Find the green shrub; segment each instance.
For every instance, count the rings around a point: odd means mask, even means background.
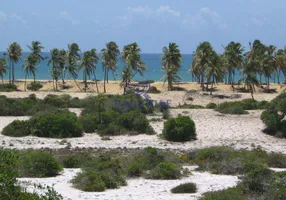
[[[204,193],[202,198],[199,199],[201,200],[248,200],[248,199],[245,195],[243,190],[239,187],[234,187],[236,188],[231,188],[224,190],[212,192]]]
[[[169,110],[165,110],[164,112],[163,110],[163,119],[169,119],[170,117],[170,111]]]
[[[156,89],[158,88],[154,86],[151,86],[147,92],[148,93],[152,93],[156,94],[161,93],[160,90]]]
[[[273,135],[279,137],[286,137],[286,122],[285,118],[286,108],[286,93],[283,93],[279,95],[269,103],[266,110],[261,114],[261,119],[266,126],[266,129],[263,131],[268,134]]]
[[[145,115],[137,111],[130,111],[132,112],[125,113],[120,115],[117,120],[117,125],[118,125],[130,131],[136,131],[140,133],[146,133],[149,123]]]
[[[7,84],[0,84],[0,92],[9,92],[16,91],[17,90],[17,86],[15,84],[11,84],[9,83]]]
[[[214,103],[210,103],[206,105],[206,108],[211,109],[215,109],[217,106],[218,105]]]
[[[88,170],[86,170],[82,172],[76,175],[76,176],[71,182],[75,188],[87,192],[103,192],[105,189],[105,184],[101,177],[101,173],[94,171]]]
[[[269,167],[280,168],[286,168],[286,155],[279,153],[270,153],[268,157],[268,165]]]
[[[76,137],[81,137],[83,134],[83,130],[81,125],[75,113],[70,112],[67,110],[57,110],[57,111],[49,113],[41,113],[31,118],[31,126],[33,134],[39,137],[59,138]]]
[[[192,120],[188,117],[184,116],[180,116],[176,118],[172,118],[168,120],[164,123],[163,136],[166,139],[170,141],[179,142],[190,141],[188,140],[196,139],[196,129],[194,121]]]
[[[50,154],[48,153],[37,151],[25,151],[20,154],[20,156],[18,162],[18,167],[19,173],[21,177],[52,177],[58,175],[62,168],[55,158]]]
[[[20,137],[27,136],[31,134],[31,130],[30,123],[29,121],[25,121],[15,120],[7,126],[2,130],[2,134],[7,136],[14,137]]]
[[[181,176],[181,170],[179,166],[173,163],[169,162],[162,162],[158,164],[154,169],[150,170],[150,174],[146,174],[146,178],[151,179],[163,179],[167,180],[172,179],[179,179]]]
[[[243,107],[242,103],[238,102],[225,102],[220,104],[216,107],[216,109],[215,110],[223,114],[237,114],[239,115],[244,114],[248,114],[248,113]]]
[[[182,194],[183,193],[195,193],[197,192],[197,188],[196,184],[192,183],[185,183],[183,184],[179,184],[181,185],[174,187],[176,188],[171,189],[171,192],[174,193]]]
[[[80,168],[81,164],[81,160],[78,156],[74,155],[70,155],[72,156],[65,157],[63,160],[63,167],[66,168]]]
[[[98,126],[98,125],[100,122],[98,118],[98,115],[90,114],[89,115],[81,116],[79,119],[85,133],[93,133],[97,130]]]
[[[41,83],[37,82],[33,82],[27,85],[27,89],[32,91],[36,91],[40,90],[43,86]]]

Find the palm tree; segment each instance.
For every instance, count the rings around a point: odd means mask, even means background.
[[[162,79],[164,80],[164,82],[168,81],[168,89],[169,91],[173,90],[173,82],[177,82],[182,79],[177,75],[177,74],[180,69],[180,65],[182,60],[182,56],[178,46],[176,43],[169,43],[169,46],[163,48],[163,53],[164,53],[161,59],[162,59],[163,63],[162,64],[162,68],[165,73],[165,75]]]
[[[34,83],[35,83],[36,71],[37,71],[36,66],[37,65],[39,64],[38,57],[36,54],[32,53],[30,54],[29,55],[29,56],[25,58],[25,64],[23,65],[24,69],[25,77],[25,91],[26,89],[26,82],[27,76],[32,75],[33,75],[34,79]]]
[[[275,47],[272,45],[268,46],[270,47],[266,47],[266,56],[265,54],[264,59],[262,69],[268,87],[267,88],[269,91],[270,87],[270,78],[271,78],[273,73],[275,72],[277,64],[276,61],[274,54],[275,56],[276,47]]]
[[[206,70],[206,77],[208,81],[208,82],[212,82],[212,88],[210,93],[212,96],[213,88],[214,84],[221,82],[223,82],[223,80],[225,75],[225,71],[223,67],[223,58],[221,58],[225,55],[218,55],[214,50],[210,58],[211,63],[209,67]]]
[[[9,67],[7,65],[6,59],[4,58],[0,58],[0,76],[2,80],[2,84],[4,82],[3,79],[5,74],[7,74],[7,70]]]
[[[98,95],[99,94],[99,90],[97,82],[96,74],[95,70],[96,72],[96,65],[99,59],[97,52],[97,50],[93,48],[92,50],[91,48],[90,55],[92,59],[93,65],[93,73],[96,86],[97,90]]]
[[[85,85],[85,91],[86,93],[87,85],[87,77],[91,78],[90,77],[95,71],[96,66],[95,64],[97,63],[98,59],[97,53],[96,49],[91,50],[93,51],[88,51],[84,52],[84,55],[81,61],[81,63],[79,67],[79,72],[82,68],[83,70],[83,77]]]
[[[49,58],[48,65],[49,67],[51,63],[52,64],[51,75],[53,79],[53,86],[54,90],[58,91],[58,81],[62,73],[62,68],[60,66],[61,63],[60,52],[58,49],[55,48],[51,50],[50,53],[51,56]],[[54,86],[54,81],[56,82],[56,86]]]
[[[66,56],[66,67],[64,71],[64,75],[67,72],[70,77],[73,78],[73,79],[80,91],[82,91],[77,82],[76,79],[78,77],[77,73],[80,59],[80,50],[78,44],[74,43],[68,45],[68,50]],[[63,58],[64,60],[64,57]]]
[[[10,44],[7,50],[8,54],[8,56],[10,63],[9,78],[9,82],[11,85],[11,80],[13,84],[15,80],[15,72],[14,65],[18,63],[21,59],[22,54],[22,50],[19,44],[15,42],[11,44]]]
[[[202,90],[204,91],[205,89],[205,85],[204,87],[205,81],[205,73],[208,67],[209,68],[211,65],[211,55],[212,55],[214,50],[209,42],[204,42],[200,44],[199,45],[195,51],[195,55],[192,62],[190,71],[194,72],[193,73],[197,78],[201,84]]]
[[[280,84],[280,78],[281,72],[285,71],[286,61],[286,48],[284,49],[280,49],[276,52],[275,56],[276,64],[276,72],[278,84]]]
[[[141,61],[141,57],[140,54],[141,50],[138,45],[137,43],[133,43],[126,46],[124,46],[121,56],[122,59],[125,63],[124,68],[122,73],[122,77],[124,85],[124,94],[126,94],[126,89],[134,76],[138,73],[142,76],[143,76],[145,70],[146,72],[146,67],[143,61]]]
[[[230,42],[225,48],[224,57],[225,55],[226,63],[226,68],[228,75],[228,84],[232,84],[232,88],[234,88],[234,83],[235,71],[241,69],[243,62],[243,55],[244,49],[240,43]]]
[[[104,94],[106,91],[106,87],[105,85],[106,79],[108,84],[108,73],[110,69],[113,73],[116,69],[117,65],[117,59],[120,54],[120,51],[116,43],[112,41],[108,43],[107,43],[105,48],[101,50],[102,55],[101,59],[103,67],[104,75]]]
[[[41,54],[42,53],[42,49],[44,49],[44,48],[39,41],[32,41],[31,46],[28,45],[28,47],[32,53],[36,55],[38,59],[38,62],[40,62],[40,60],[44,60],[44,59]]]

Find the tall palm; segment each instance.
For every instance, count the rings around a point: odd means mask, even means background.
[[[218,55],[214,50],[210,57],[211,64],[209,66],[206,70],[206,77],[208,81],[208,82],[212,82],[212,88],[210,93],[212,96],[213,88],[214,84],[221,82],[223,82],[224,77],[225,75],[225,71],[223,67],[223,55]]]
[[[210,43],[208,42],[202,42],[204,43],[200,43],[195,52],[195,53],[191,67],[190,71],[191,71],[194,73],[198,80],[200,80],[202,90],[204,91],[205,89],[205,75],[207,68],[211,66],[211,57],[214,51]]]
[[[277,66],[275,56],[276,47],[275,47],[272,45],[268,46],[270,47],[266,47],[266,56],[265,54],[262,68],[263,75],[264,74],[267,85],[268,91],[270,88],[270,79],[275,71]]]
[[[165,74],[165,76],[161,79],[163,79],[165,83],[167,80],[168,84],[168,89],[169,91],[173,90],[173,82],[177,82],[182,79],[177,75],[177,74],[180,69],[180,65],[182,60],[182,56],[179,48],[177,44],[175,43],[169,43],[169,46],[163,48],[163,53],[164,53],[161,59],[162,59],[163,63],[162,64],[162,68]]]
[[[116,43],[112,41],[108,43],[107,43],[105,48],[101,50],[102,55],[101,59],[103,67],[104,75],[104,94],[106,91],[106,86],[105,84],[106,80],[108,84],[108,73],[110,69],[112,72],[116,71],[117,64],[118,60],[117,60],[120,54],[120,51]]]
[[[24,69],[25,77],[25,91],[26,89],[26,82],[27,76],[32,75],[33,75],[34,81],[35,84],[36,74],[36,70],[37,72],[36,65],[38,65],[39,64],[38,57],[36,54],[32,53],[28,55],[29,56],[25,58],[25,64],[23,65]]]
[[[42,52],[42,51],[44,48],[39,41],[32,41],[31,46],[28,45],[28,47],[33,54],[36,55],[37,59],[38,57],[38,62],[40,62],[40,60],[44,60],[44,56],[43,58],[41,54]]]
[[[77,82],[76,79],[78,76],[78,74],[77,73],[80,60],[80,51],[79,46],[75,43],[73,43],[68,45],[68,48],[66,60],[66,69],[65,67],[64,73],[65,73],[73,79],[80,91],[82,91]]]
[[[87,85],[87,78],[91,79],[90,78],[90,76],[95,72],[96,64],[98,60],[98,57],[95,49],[91,51],[88,51],[84,52],[84,54],[82,58],[81,63],[79,67],[79,71],[83,69],[83,77],[85,86],[84,89],[86,93]],[[94,56],[95,54],[96,56],[96,57]]]
[[[61,63],[60,56],[60,51],[57,49],[55,48],[50,51],[50,55],[48,63],[48,65],[49,67],[51,63],[52,64],[51,75],[53,79],[53,86],[54,90],[58,91],[58,81],[61,76],[62,72],[62,68],[60,66],[60,61]],[[56,83],[54,86],[54,82]]]
[[[240,43],[231,42],[225,47],[225,51],[224,53],[226,60],[226,68],[228,75],[228,84],[232,84],[232,87],[234,87],[234,79],[236,70],[240,70],[242,66],[243,62],[243,55],[244,49]]]
[[[124,85],[124,94],[126,93],[126,89],[134,76],[138,73],[142,76],[144,75],[144,71],[146,71],[146,67],[143,61],[141,61],[141,57],[140,54],[141,50],[138,45],[137,43],[133,43],[126,46],[125,45],[121,54],[121,57],[125,64],[123,69],[122,76],[123,81]]]
[[[93,73],[96,86],[97,92],[99,95],[99,90],[97,82],[96,74],[95,70],[96,72],[96,65],[99,59],[97,52],[97,50],[93,48],[93,49],[90,50],[90,56],[92,57],[93,67]]]
[[[15,79],[15,64],[19,63],[20,59],[21,61],[22,51],[21,47],[18,43],[14,42],[15,43],[10,44],[7,50],[8,54],[8,57],[10,62],[9,79],[9,83],[14,83]]]
[[[60,51],[59,49],[59,67],[61,70],[61,75],[62,83],[64,86],[65,82],[66,68],[66,66],[68,58],[68,54],[66,53],[68,53],[65,49],[61,49]]]
[[[277,80],[279,85],[280,83],[280,79],[281,71],[283,72],[285,71],[286,61],[286,49],[280,49],[276,52],[275,56],[276,64]]]
[[[7,65],[6,59],[4,58],[0,58],[0,76],[2,80],[3,83],[4,74],[5,76],[7,73],[7,71],[9,67]]]

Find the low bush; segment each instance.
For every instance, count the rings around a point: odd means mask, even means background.
[[[186,183],[179,185],[172,189],[171,190],[172,193],[176,193],[180,194],[185,193],[195,193],[197,192],[197,188],[196,184],[192,183]]]
[[[111,189],[118,188],[118,187],[126,185],[126,181],[125,181],[123,176],[123,172],[121,168],[120,163],[117,159],[111,159],[111,157],[107,156],[100,156],[102,157],[95,158],[90,160],[86,165],[81,173],[80,173],[71,181],[74,187],[81,190],[89,192],[100,192],[105,190],[106,189]]]
[[[206,105],[206,108],[209,109],[215,109],[217,106],[218,105],[214,103],[210,103]]]
[[[36,91],[40,90],[43,86],[41,83],[37,82],[33,82],[27,85],[27,89],[32,91]]]
[[[151,86],[147,92],[148,93],[152,93],[157,94],[162,92],[156,88],[158,87],[152,86]]]
[[[196,139],[196,129],[194,121],[189,118],[189,117],[184,116],[180,116],[176,118],[172,118],[168,120],[164,123],[163,136],[166,139],[170,141],[179,142],[189,141],[193,139]]]
[[[286,168],[286,155],[279,153],[270,153],[268,156],[268,161],[267,163],[269,167],[278,168]]]
[[[58,175],[62,168],[60,164],[57,161],[51,154],[39,151],[24,151],[20,153],[19,159],[17,164],[19,173],[21,177],[52,177]]]
[[[83,130],[81,125],[75,113],[70,112],[67,110],[56,110],[58,111],[47,113],[40,113],[31,118],[30,123],[31,121],[31,125],[32,133],[35,135],[39,137],[58,138],[79,137],[83,136]]]
[[[151,179],[163,179],[167,180],[172,179],[179,179],[181,176],[181,168],[177,165],[173,163],[169,162],[160,162],[154,169],[150,170],[150,173],[146,174],[146,178]]]
[[[55,95],[50,95],[50,94],[46,96],[43,101],[44,101],[45,104],[48,104],[54,106],[58,108],[67,108],[68,103],[65,98],[61,98],[61,96]]]
[[[7,126],[2,130],[2,134],[7,136],[14,137],[22,137],[27,136],[31,134],[31,126],[29,121],[25,121],[15,120]]]
[[[70,155],[72,156],[65,157],[62,162],[63,162],[63,167],[66,168],[80,168],[81,164],[81,160],[80,157],[79,157],[75,155]]]
[[[165,119],[169,119],[170,117],[170,111],[169,110],[165,110],[164,112],[163,110],[163,114],[162,118]]]
[[[229,189],[212,192],[205,193],[204,192],[203,197],[200,198],[200,200],[248,200],[248,199],[244,193],[244,191],[238,187],[234,187],[236,188],[229,188]]]
[[[7,84],[0,84],[0,92],[9,92],[16,91],[17,90],[17,86],[15,84],[11,84],[9,83]]]
[[[98,115],[90,114],[89,115],[81,116],[79,119],[85,133],[93,133],[97,130],[98,126],[99,122],[100,123]]]
[[[233,102],[224,102],[226,103],[222,103],[217,106],[215,110],[223,114],[236,114],[240,115],[244,114],[248,114],[248,112],[244,110],[243,105],[242,107],[241,103]]]

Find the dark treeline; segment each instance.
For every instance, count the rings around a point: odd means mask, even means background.
[[[280,79],[282,72],[285,76],[286,70],[286,49],[277,49],[272,45],[268,46],[263,44],[259,40],[255,40],[253,43],[249,43],[249,51],[245,51],[245,49],[240,43],[232,42],[225,46],[223,54],[218,54],[213,48],[209,42],[200,43],[194,53],[193,62],[191,63],[189,72],[192,73],[192,80],[200,83],[203,91],[208,90],[213,91],[214,84],[224,82],[231,85],[234,90],[234,84],[243,84],[252,94],[255,90],[255,86],[266,84],[266,89],[270,90],[270,78],[279,84],[283,81]],[[87,91],[87,80],[94,80],[97,87],[96,70],[98,61],[101,60],[104,74],[104,92],[106,92],[106,85],[109,79],[110,71],[113,75],[118,69],[118,63],[120,58],[124,63],[124,67],[121,73],[121,77],[124,88],[124,92],[136,74],[143,76],[147,68],[140,56],[141,50],[136,42],[125,46],[121,52],[115,42],[106,43],[106,47],[99,52],[94,48],[88,51],[81,52],[79,46],[75,43],[69,44],[67,50],[54,48],[50,52],[50,57],[42,57],[42,51],[44,47],[37,41],[33,41],[29,47],[30,51],[29,55],[25,58],[23,68],[26,80],[28,76],[33,76],[34,82],[36,81],[36,75],[37,67],[43,59],[48,59],[48,65],[52,67],[50,74],[53,80],[54,90],[58,90],[58,84],[60,80],[64,86],[66,78],[73,78],[80,91],[82,91],[76,80],[80,71],[83,73],[84,86],[83,91]],[[178,46],[176,43],[170,43],[169,46],[163,48],[162,63],[162,70],[164,74],[162,80],[168,83],[168,90],[173,90],[173,84],[178,82],[182,79],[178,75],[182,60],[182,55]],[[15,42],[10,45],[2,58],[0,58],[0,76],[3,80],[4,74],[9,74],[9,84],[15,83],[15,64],[19,63],[21,59],[23,51],[21,46]],[[236,83],[235,78],[236,72],[244,77]],[[262,76],[266,82],[262,84]]]

